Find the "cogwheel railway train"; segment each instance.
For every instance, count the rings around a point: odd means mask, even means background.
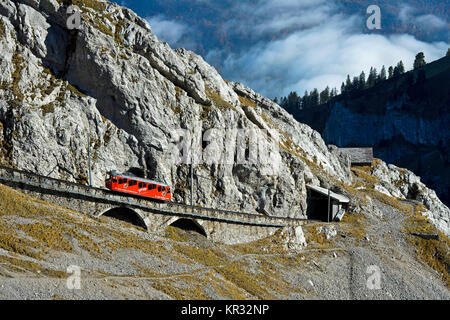
[[[108,189],[119,192],[141,196],[164,201],[171,201],[172,197],[172,187],[163,183],[130,175],[120,174],[114,171],[110,171],[105,180],[105,184]]]

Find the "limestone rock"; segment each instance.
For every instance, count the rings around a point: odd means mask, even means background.
[[[169,45],[158,40],[148,23],[130,10],[109,2],[98,0],[81,4],[82,22],[80,29],[67,30],[67,5],[55,0],[1,0],[0,5],[0,112],[1,138],[0,149],[1,163],[57,178],[86,183],[88,178],[88,149],[91,151],[93,186],[104,187],[104,176],[109,170],[124,171],[137,167],[146,170],[148,177],[164,180],[174,187],[174,201],[187,203],[190,199],[189,158],[194,161],[194,200],[197,205],[277,216],[305,218],[308,206],[306,184],[326,185],[332,188],[337,184],[351,185],[352,181],[349,161],[332,147],[327,147],[318,132],[298,122],[277,104],[239,83],[226,81],[201,57],[185,49],[172,50]],[[392,183],[400,174],[396,168],[379,167],[381,187],[392,195],[408,196],[414,185],[421,191],[416,198],[425,203],[437,223],[448,225],[448,210],[412,173],[405,177],[409,183],[396,191]],[[297,244],[302,246],[303,241],[300,229],[290,231]],[[195,139],[178,155],[180,142],[189,140],[185,132]],[[245,149],[236,148],[240,138],[245,140]],[[234,160],[241,154],[245,161],[239,163]],[[103,10],[93,10],[97,6]]]

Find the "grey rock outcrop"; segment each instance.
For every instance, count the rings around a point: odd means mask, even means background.
[[[379,184],[375,186],[377,190],[390,196],[407,200],[415,200],[421,202],[426,207],[427,211],[422,214],[427,216],[435,226],[448,236],[450,233],[450,209],[441,202],[437,196],[434,190],[427,188],[425,184],[421,182],[421,179],[413,173],[405,169],[399,168],[391,164],[387,165],[383,162],[379,162],[374,168],[373,172],[374,176],[378,178]]]

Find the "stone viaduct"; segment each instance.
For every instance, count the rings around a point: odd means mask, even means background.
[[[32,173],[0,166],[0,183],[20,190],[35,197],[97,218],[103,215],[126,217],[150,232],[163,234],[166,228],[171,225],[180,226],[197,231],[213,241],[229,244],[233,244],[249,242],[263,238],[273,234],[281,228],[289,228],[288,234],[295,236],[299,226],[309,222],[305,219],[298,219],[275,217],[192,206],[170,202],[157,202],[140,197],[135,197],[114,192],[107,189],[97,188],[42,176]],[[294,244],[295,239],[291,239]]]

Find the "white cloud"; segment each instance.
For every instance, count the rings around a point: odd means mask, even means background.
[[[153,33],[162,41],[168,42],[172,46],[176,46],[183,36],[189,31],[189,27],[182,23],[175,21],[167,19],[164,15],[158,15],[153,17],[149,17],[146,19],[149,23],[151,27]]]
[[[421,26],[429,30],[432,29],[439,29],[448,28],[448,23],[447,23],[442,19],[434,15],[428,14],[426,15],[422,15],[415,18],[415,21]]]
[[[417,25],[421,28],[432,31],[433,30],[448,28],[448,23],[443,19],[434,15],[430,14],[421,15],[417,15],[417,10],[412,7],[408,5],[403,5],[400,11],[399,16],[400,21],[406,24]]]
[[[365,23],[364,16],[345,16],[340,14],[332,4],[321,2],[317,5],[311,0],[296,1],[283,1],[265,0],[259,2],[259,6],[243,5],[239,7],[241,14],[247,16],[246,20],[239,24],[239,16],[228,22],[227,29],[237,32],[246,32],[254,34],[256,44],[246,51],[228,54],[217,50],[209,52],[207,60],[211,61],[220,56],[226,55],[222,71],[228,78],[245,83],[257,91],[271,98],[275,96],[286,95],[291,91],[303,92],[315,88],[322,90],[328,85],[339,89],[348,74],[352,77],[364,70],[367,74],[371,66],[376,67],[379,72],[384,64],[388,68],[402,60],[406,68],[411,70],[416,53],[423,51],[428,62],[445,56],[449,44],[444,42],[434,43],[422,42],[407,34],[387,36],[376,34],[363,34],[362,30]],[[405,18],[411,15],[412,9],[407,7],[402,10],[400,18]],[[284,35],[282,30],[292,28]],[[437,26],[439,23],[433,20]]]

